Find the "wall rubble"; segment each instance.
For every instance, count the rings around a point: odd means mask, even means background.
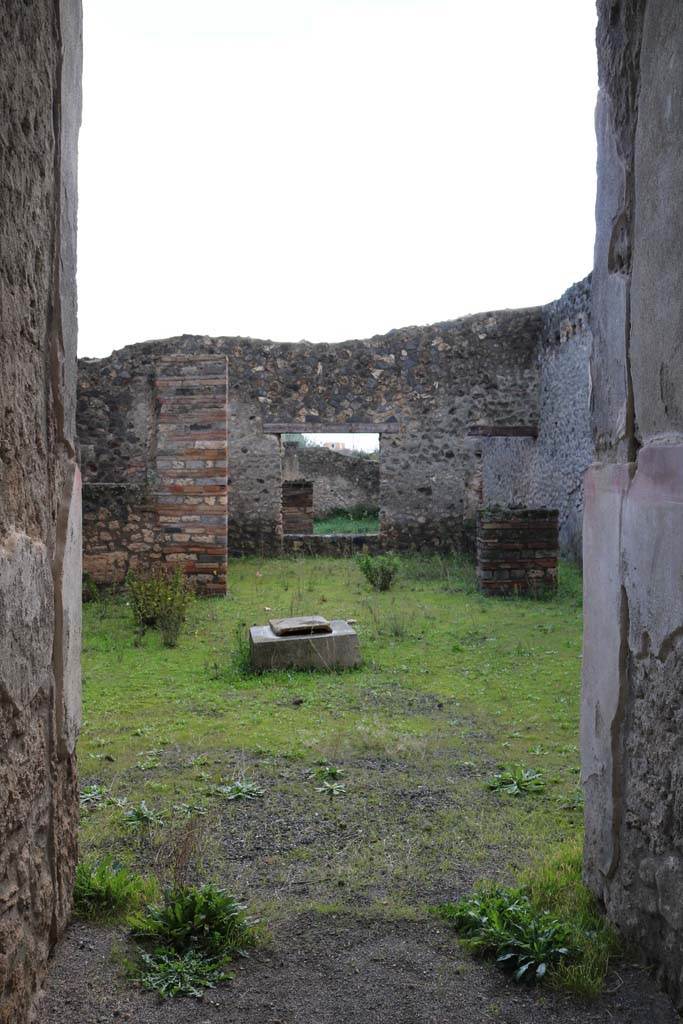
[[[80,719],[80,473],[75,460],[76,338],[75,246],[77,133],[80,120],[81,10],[77,0],[7,0],[0,8],[0,36],[4,41],[0,69],[0,107],[3,113],[3,144],[0,148],[0,180],[7,186],[0,195],[0,309],[3,343],[3,364],[0,380],[0,658],[0,1023],[15,1024],[39,1020],[39,996],[49,951],[63,929],[69,913],[75,864],[78,801],[74,747]]]

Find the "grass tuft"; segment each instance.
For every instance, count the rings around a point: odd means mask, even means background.
[[[110,858],[105,858],[100,861],[86,860],[79,863],[76,869],[74,892],[74,912],[77,917],[86,920],[111,921],[121,918],[142,904],[143,900],[154,895],[155,891],[154,883],[146,880],[123,866],[116,866]]]

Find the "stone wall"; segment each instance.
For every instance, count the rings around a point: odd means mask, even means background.
[[[0,149],[0,312],[4,359],[0,379],[0,751],[0,1024],[18,1024],[39,1019],[38,997],[49,951],[64,927],[70,910],[72,882],[77,857],[76,838],[78,800],[74,749],[80,716],[80,473],[75,459],[76,337],[75,252],[77,134],[80,117],[81,13],[77,0],[7,0],[0,7],[0,103],[3,140]]]
[[[103,537],[96,503],[106,500],[110,486],[154,489],[154,446],[157,429],[154,389],[161,357],[180,356],[190,364],[199,357],[227,357],[231,385],[228,405],[230,525],[230,552],[280,552],[282,541],[280,434],[346,431],[380,432],[380,501],[382,538],[391,547],[449,549],[462,543],[464,502],[479,463],[464,441],[471,424],[528,422],[536,416],[538,377],[536,354],[544,324],[544,310],[536,308],[477,315],[426,327],[405,328],[370,340],[331,345],[303,343],[291,345],[243,339],[188,336],[127,347],[102,360],[80,360],[78,420],[89,522],[98,522],[94,539],[86,523],[85,548],[87,566]]]
[[[132,383],[129,393],[103,407],[99,399],[81,386],[79,407],[101,414],[99,438],[82,446],[82,459],[87,479],[84,489],[84,569],[97,583],[120,584],[130,570],[144,573],[156,565],[181,565],[200,594],[225,594],[227,566],[227,494],[228,484],[227,399],[227,370],[224,356],[187,358],[167,353],[159,358],[154,374]],[[122,461],[128,472],[121,483],[106,482],[106,475],[116,475]]]
[[[598,163],[597,227],[593,287],[592,419],[599,462],[587,472],[584,530],[584,644],[581,737],[583,779],[586,795],[585,876],[612,920],[658,970],[662,982],[683,1010],[683,439],[683,55],[683,7],[679,0],[599,0],[598,48],[600,87],[597,111]]]
[[[556,302],[546,307],[543,340],[538,352],[539,386],[537,437],[491,437],[481,441],[484,504],[555,508],[559,510],[560,546],[563,556],[577,560],[581,558],[583,502],[583,475],[593,460],[594,449],[590,419],[589,358],[592,338],[590,325],[591,277],[573,286]]]
[[[323,517],[338,510],[351,511],[356,509],[379,510],[379,462],[351,452],[346,453],[318,446],[303,447],[295,444],[285,444],[283,455],[283,479],[304,478],[313,482],[313,504],[315,517]]]

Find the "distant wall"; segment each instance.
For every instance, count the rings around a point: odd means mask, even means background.
[[[80,120],[81,10],[77,0],[6,0],[0,6],[2,143],[0,147],[0,330],[2,341],[0,398],[0,1023],[17,1024],[40,1020],[39,996],[49,952],[69,918],[77,849],[78,796],[74,750],[80,721],[80,614],[81,574],[80,475],[75,456],[76,346],[75,250],[77,141]]]
[[[482,314],[426,327],[405,328],[370,340],[333,345],[272,343],[245,339],[190,336],[130,346],[102,360],[83,359],[79,364],[79,429],[88,513],[84,546],[86,567],[101,554],[102,523],[99,512],[110,498],[110,487],[154,490],[158,411],[153,397],[161,357],[181,357],[189,367],[199,357],[227,357],[230,382],[228,410],[230,527],[229,548],[233,554],[282,550],[281,433],[349,431],[380,432],[379,488],[383,542],[401,549],[425,547],[447,550],[462,544],[465,503],[479,464],[464,442],[469,425],[481,422],[520,423],[537,416],[538,370],[536,355],[545,320],[541,307]]]
[[[488,505],[518,505],[530,508],[555,508],[559,510],[560,549],[564,557],[581,560],[583,501],[583,475],[595,456],[590,419],[589,361],[592,337],[590,324],[591,288],[589,278],[571,287],[557,302],[546,307],[543,339],[538,351],[539,383],[537,437],[493,437],[482,440],[483,504]]]
[[[350,452],[346,453],[318,446],[302,446],[290,443],[284,446],[283,457],[283,476],[285,480],[290,479],[304,478],[312,481],[314,516],[321,517],[337,510],[352,510],[358,508],[379,510],[379,499],[380,473],[379,462]]]

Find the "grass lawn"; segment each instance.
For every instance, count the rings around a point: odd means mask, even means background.
[[[181,833],[187,816],[200,816],[204,839],[197,874],[233,889],[270,922],[307,909],[323,912],[351,908],[354,912],[396,920],[425,917],[428,905],[463,894],[481,876],[513,882],[520,871],[581,833],[582,815],[578,793],[578,722],[581,626],[580,579],[575,569],[563,566],[559,597],[543,601],[482,598],[474,590],[470,572],[440,559],[402,559],[402,574],[393,591],[373,593],[352,560],[260,560],[232,560],[229,598],[196,601],[178,648],[164,649],[155,631],[138,640],[124,599],[90,603],[84,608],[84,725],[79,745],[81,787],[99,785],[119,802],[98,802],[81,817],[81,854],[112,854],[119,861],[147,870]],[[274,616],[310,612],[357,619],[365,663],[361,669],[340,674],[280,672],[257,677],[244,674],[245,627]],[[543,772],[545,791],[516,798],[486,788],[499,765],[520,763]],[[310,773],[323,758],[341,769],[343,789],[331,797]],[[237,780],[255,783],[264,795],[232,800],[215,788]],[[165,822],[134,829],[125,814],[142,801]]]
[[[379,517],[378,513],[363,512],[353,513],[340,512],[314,521],[314,534],[318,535],[331,534],[370,534],[379,533]]]

